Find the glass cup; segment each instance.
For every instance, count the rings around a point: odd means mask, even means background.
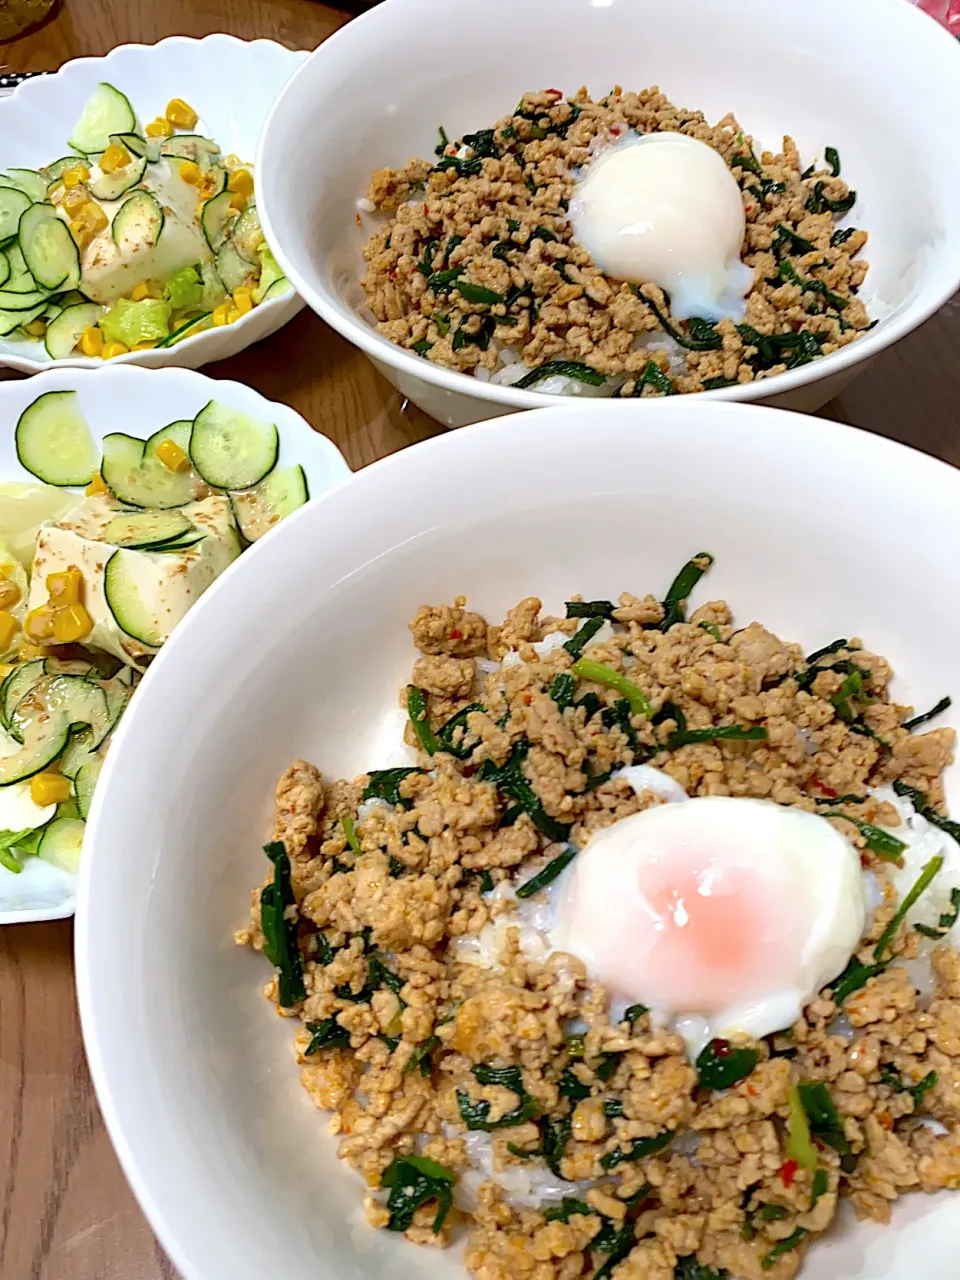
[[[0,44],[12,40],[29,28],[43,21],[48,16],[57,0],[0,0]]]

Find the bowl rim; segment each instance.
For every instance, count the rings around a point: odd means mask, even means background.
[[[228,57],[242,46],[255,46],[264,57],[289,57],[292,77],[311,54],[309,49],[291,49],[277,41],[264,38],[248,40],[222,32],[215,32],[202,37],[175,35],[150,43],[130,42],[115,46],[105,55],[70,58],[52,73],[35,76],[24,81],[7,97],[0,99],[0,135],[5,115],[12,104],[26,101],[33,110],[43,113],[43,95],[58,77],[71,78],[77,69],[83,70],[96,65],[109,66],[111,62],[132,52],[137,56],[150,56],[158,49],[211,46],[217,58]],[[209,341],[211,331],[203,331],[159,352],[157,348],[141,352],[131,351],[110,360],[111,365],[134,365],[153,368],[182,367],[180,360],[172,354],[181,351],[202,352],[204,340]],[[38,373],[60,368],[98,369],[106,366],[101,358],[77,356],[56,360],[39,360],[27,355],[10,354],[0,351],[0,368],[6,367],[29,373]],[[254,316],[276,314],[296,301],[302,307],[302,301],[293,289],[289,294],[263,303],[238,319],[230,328],[235,334],[249,328]],[[209,361],[224,358],[211,355]],[[255,153],[259,157],[259,137]],[[251,344],[260,339],[251,337]]]
[[[89,1068],[104,1121],[127,1180],[158,1239],[185,1280],[213,1280],[195,1265],[177,1227],[169,1220],[162,1193],[155,1197],[156,1182],[148,1154],[141,1145],[136,1151],[128,1141],[122,1114],[138,1104],[120,1090],[121,1077],[110,1066],[110,1040],[117,1032],[113,1022],[123,1016],[97,989],[92,971],[103,968],[104,961],[93,957],[99,938],[91,902],[103,793],[124,754],[125,737],[145,713],[121,721],[119,748],[109,755],[101,780],[101,805],[93,805],[88,856],[82,861],[77,894],[77,915],[74,952],[80,1021]],[[904,461],[934,489],[937,481],[960,493],[960,471],[944,461],[915,448],[856,426],[767,406],[751,407],[748,414],[738,405],[709,406],[705,415],[720,427],[725,419],[767,438],[774,421],[807,449],[842,441],[860,459],[865,451],[873,464],[902,475]],[[424,460],[425,451],[465,450],[466,457],[484,446],[484,434],[504,433],[504,444],[517,431],[562,415],[575,422],[578,406],[556,401],[536,411],[508,418],[500,416],[477,423],[470,433],[449,432],[430,438],[412,450],[405,449],[386,456],[352,474],[287,519],[285,537],[293,541],[300,523],[324,504],[343,501],[343,493],[377,483]],[[214,583],[192,613],[194,620],[212,607],[222,591],[231,590],[242,569]],[[182,638],[165,646],[144,679],[153,682],[177,658],[185,642]],[[665,418],[703,412],[686,397],[657,401],[657,413]],[[614,402],[625,419],[636,412],[634,401]],[[265,542],[247,552],[248,565],[252,556],[264,555]],[[195,622],[177,631],[180,637],[190,634]],[[612,429],[616,418],[608,414],[604,426]]]
[[[258,204],[262,224],[277,259],[298,294],[327,323],[376,362],[389,366],[398,375],[508,410],[546,407],[560,398],[609,402],[608,397],[563,397],[483,381],[426,360],[388,340],[358,314],[329,300],[336,295],[331,287],[325,296],[308,282],[274,228],[268,184],[264,184]],[[865,363],[904,337],[934,315],[960,288],[960,251],[956,252],[952,269],[936,285],[937,275],[930,275],[930,296],[921,303],[917,299],[886,324],[880,324],[849,345],[800,367],[744,384],[696,393],[699,398],[715,401],[750,402],[792,392]],[[272,143],[271,134],[301,79],[313,75],[313,64],[335,56],[347,41],[366,41],[368,30],[372,35],[385,10],[375,6],[338,29],[311,53],[281,89],[263,125],[256,157],[257,172],[262,172],[263,155]],[[917,42],[942,51],[938,56],[956,58],[956,81],[960,84],[960,40],[908,0],[859,0],[874,25],[886,14],[900,14],[906,22],[914,22]],[[390,10],[419,3],[424,0],[391,0]],[[955,160],[960,165],[960,139]],[[639,397],[641,402],[664,397]]]

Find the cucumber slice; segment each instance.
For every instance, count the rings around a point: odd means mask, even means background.
[[[45,198],[47,186],[47,182],[39,172],[29,169],[13,168],[7,171],[9,178],[35,202],[42,202]]]
[[[116,515],[110,520],[103,530],[103,540],[115,546],[136,549],[142,549],[177,541],[192,531],[194,527],[188,519],[175,511],[158,510]]]
[[[64,170],[77,165],[80,161],[77,155],[72,155],[63,157],[57,160],[50,165],[41,167],[40,172],[41,176],[47,179],[48,183],[53,184],[57,182]]]
[[[136,250],[156,246],[164,226],[164,213],[157,199],[147,191],[138,191],[125,201],[115,216],[112,225],[112,237],[121,250]]]
[[[67,144],[86,155],[104,151],[109,144],[110,135],[133,132],[136,127],[136,115],[127,97],[111,85],[101,82],[90,96]]]
[[[190,441],[190,455],[198,475],[209,484],[219,488],[231,490],[247,489],[258,483],[276,467],[279,448],[278,432],[275,425],[257,422],[238,411],[212,400],[200,412],[194,420]]]
[[[99,461],[98,451],[89,428],[79,409],[76,391],[52,391],[40,396],[21,415],[15,430],[15,441],[18,458],[25,469],[46,483],[58,486],[80,486],[89,484]]]
[[[215,258],[217,271],[227,291],[231,293],[237,288],[243,285],[251,285],[255,277],[256,268],[242,257],[231,241],[227,241],[218,250]]]
[[[81,676],[87,679],[91,678],[95,681],[99,673],[95,667],[88,661],[80,659],[63,659],[55,656],[51,656],[44,659],[44,670],[47,675],[65,674]]]
[[[213,327],[212,313],[208,312],[184,323],[166,338],[157,344],[158,348],[170,347],[189,337]]]
[[[30,725],[42,712],[53,720],[62,718],[70,729],[84,725],[90,728],[94,742],[102,741],[111,728],[105,694],[100,686],[82,676],[63,674],[49,675],[45,674],[21,700],[12,713],[9,732],[17,741],[24,742]]]
[[[236,212],[232,207],[230,193],[223,191],[204,204],[201,213],[201,226],[208,244],[215,253],[225,240],[228,226],[234,219]]]
[[[178,420],[161,429],[147,439],[144,449],[144,458],[151,458],[156,456],[157,447],[166,440],[170,440],[177,444],[185,453],[189,454],[189,442],[193,424],[191,420]]]
[[[263,295],[262,302],[268,302],[287,295],[292,291],[292,286],[289,281],[285,276],[281,276],[271,284]]]
[[[10,266],[11,272],[10,279],[4,287],[5,291],[10,292],[26,293],[37,291],[38,285],[27,267],[17,238],[15,237],[5,250]]]
[[[57,215],[53,205],[42,203],[32,205],[22,216],[19,224],[18,241],[27,267],[39,287],[47,290],[74,289],[79,285],[81,276],[79,250],[67,226]]]
[[[194,160],[204,167],[210,167],[222,153],[219,145],[211,139],[195,134],[181,134],[161,140],[160,154],[167,157],[177,157]]]
[[[21,293],[4,290],[0,290],[0,310],[11,312],[25,312],[38,308],[42,310],[51,296],[50,292],[45,290],[37,290]],[[27,321],[21,320],[22,324]]]
[[[145,157],[132,157],[130,162],[122,169],[106,174],[102,173],[87,184],[90,194],[98,200],[109,201],[117,199],[139,183],[146,169],[147,161]]]
[[[101,684],[106,698],[109,724],[109,728],[103,739],[94,745],[100,747],[119,722],[133,691],[133,687],[130,681],[130,668],[124,667],[115,676]]]
[[[5,252],[0,251],[0,287],[7,283],[11,273],[11,268],[9,260]]]
[[[46,308],[41,304],[36,307],[24,312],[18,312],[0,311],[0,337],[6,336],[37,318],[41,316]],[[23,335],[27,337],[32,335]]]
[[[60,759],[59,770],[64,776],[74,779],[82,767],[97,758],[93,742],[93,735],[90,729],[83,729],[70,735],[70,739]]]
[[[62,359],[67,357],[73,352],[87,328],[96,325],[103,312],[102,308],[95,303],[81,302],[64,308],[48,325],[45,336],[45,344],[47,352],[53,359]]]
[[[309,489],[302,466],[296,465],[288,468],[275,469],[256,487],[241,493],[234,493],[230,495],[233,512],[239,529],[248,542],[256,541],[272,528],[278,521],[309,501]]]
[[[85,823],[81,817],[56,817],[44,829],[36,855],[46,861],[71,874],[76,874],[79,865],[85,829]]]
[[[5,678],[0,686],[0,720],[4,729],[9,732],[12,716],[18,704],[42,677],[45,673],[45,660],[40,658],[14,667]]]
[[[255,204],[250,203],[240,215],[232,229],[230,239],[241,257],[254,266],[259,266],[258,249],[265,239]]]
[[[167,631],[154,609],[150,608],[143,599],[137,579],[136,570],[138,553],[122,549],[115,552],[108,561],[104,574],[104,593],[107,605],[117,624],[126,635],[151,648],[160,648],[167,637]]]
[[[19,188],[3,187],[0,190],[0,242],[16,235],[20,219],[30,206],[32,202],[29,196]]]
[[[74,784],[77,805],[80,816],[84,821],[88,818],[97,780],[101,771],[103,762],[98,756],[88,763],[82,766],[75,777]]]
[[[160,158],[160,140],[146,138],[134,133],[110,134],[110,143],[121,146],[128,150],[132,155],[146,159],[150,163],[154,163]]]
[[[188,549],[202,541],[206,535],[199,531],[195,531],[178,540],[167,543],[151,546],[149,550],[156,553],[177,552]]]
[[[169,508],[181,506],[197,498],[200,487],[196,477],[190,471],[182,474],[172,472],[154,457],[145,458],[145,441],[119,433],[105,436],[102,443],[103,453],[101,473],[104,480],[118,499],[128,505],[141,508]]]
[[[213,262],[205,262],[200,265],[201,280],[203,285],[203,296],[201,305],[204,311],[209,312],[226,300],[227,295]]]

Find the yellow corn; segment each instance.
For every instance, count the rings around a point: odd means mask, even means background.
[[[106,214],[99,205],[91,201],[87,203],[81,211],[79,217],[91,230],[96,235],[108,226],[109,220]]]
[[[184,450],[173,439],[166,439],[159,444],[156,449],[156,456],[163,466],[174,473],[182,473],[190,469],[190,459]]]
[[[174,126],[167,118],[159,117],[146,125],[145,132],[148,137],[168,137],[172,135],[174,131]]]
[[[130,297],[134,301],[139,301],[147,299],[151,296],[151,291],[149,285],[146,281],[141,281],[132,288]]]
[[[0,666],[0,684],[15,668],[15,664],[3,663]]]
[[[133,351],[141,351],[154,349],[157,345],[157,340],[144,340],[135,344],[132,348]]]
[[[242,168],[230,173],[227,182],[227,190],[250,197],[254,190],[254,179],[247,169]]]
[[[19,623],[15,616],[3,609],[0,613],[0,651],[4,651],[8,649],[13,642],[19,627]]]
[[[70,779],[56,773],[46,772],[37,774],[30,780],[30,787],[31,797],[35,804],[42,806],[63,803],[70,798],[72,786]]]
[[[103,173],[114,173],[127,167],[131,160],[131,155],[123,146],[116,144],[110,144],[104,152],[99,161],[99,167]]]
[[[206,200],[211,198],[215,194],[216,186],[214,179],[208,175],[202,175],[197,184],[197,189],[201,199]]]
[[[182,180],[186,183],[196,186],[201,182],[202,174],[198,165],[194,161],[186,160],[179,165],[179,173]]]
[[[53,621],[53,631],[55,640],[59,643],[63,644],[76,642],[81,640],[93,631],[93,622],[83,605],[76,603],[72,603],[56,611]]]
[[[90,483],[85,490],[86,496],[98,496],[110,493],[109,488],[104,481],[100,472],[95,472]]]
[[[90,170],[84,165],[79,163],[64,170],[60,176],[60,181],[65,188],[70,189],[88,181],[90,177]]]
[[[230,207],[242,212],[246,209],[248,198],[245,194],[235,192],[230,194]]]
[[[233,293],[232,297],[237,311],[239,315],[244,315],[253,309],[253,292],[251,288],[246,286],[239,286]]]
[[[37,337],[42,337],[46,331],[46,323],[42,320],[36,319],[24,326],[26,332],[32,336]]]
[[[32,640],[37,641],[52,638],[53,630],[53,613],[46,605],[27,613],[24,623],[24,632]]]
[[[65,192],[61,203],[64,210],[72,216],[78,213],[88,202],[89,197],[85,187],[79,186]]]
[[[128,353],[129,349],[125,344],[118,342],[108,342],[103,347],[101,355],[103,359],[108,360],[119,356]]]
[[[15,582],[4,579],[0,583],[0,610],[7,610],[20,602],[22,593],[19,587]],[[0,644],[0,648],[4,647]]]
[[[230,308],[228,304],[224,303],[214,308],[212,316],[214,326],[223,326],[232,322],[229,317],[229,312],[236,309]]]
[[[198,114],[190,105],[180,98],[174,98],[168,103],[165,114],[167,120],[179,128],[191,130],[196,127],[198,120]]]
[[[89,326],[82,333],[79,345],[82,354],[89,357],[99,357],[102,353],[104,344],[102,332],[98,326]],[[94,482],[100,478],[98,472],[94,477]]]
[[[93,234],[86,225],[78,220],[74,220],[69,223],[69,228],[74,239],[77,245],[81,250],[85,249],[93,238]]]
[[[47,575],[45,582],[47,592],[51,602],[56,607],[66,606],[79,603],[84,580],[81,571],[75,568],[70,568],[66,570]]]

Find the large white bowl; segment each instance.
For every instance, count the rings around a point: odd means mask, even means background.
[[[154,373],[112,365],[94,374],[55,368],[32,379],[0,382],[0,421],[5,425],[0,435],[0,482],[38,482],[18,461],[13,430],[22,412],[42,394],[73,389],[96,442],[112,432],[125,432],[145,438],[170,422],[194,417],[213,398],[261,420],[277,424],[280,444],[278,466],[302,465],[311,496],[317,496],[349,475],[349,467],[332,441],[312,428],[297,412],[285,405],[270,401],[251,388],[233,381],[215,380],[191,370],[169,369]],[[0,925],[56,919],[74,914],[76,877],[63,873],[63,899],[56,905],[30,905],[0,910]],[[220,637],[221,654],[231,652],[233,641],[229,635]],[[261,626],[270,625],[265,615],[261,615]],[[0,877],[10,874],[0,868]],[[83,494],[76,488],[77,501]]]
[[[369,355],[382,373],[416,404],[450,427],[550,402],[546,394],[485,383],[424,360],[382,338],[363,316],[361,246],[373,225],[358,226],[356,206],[375,167],[403,165],[410,156],[432,157],[440,123],[452,138],[493,123],[509,111],[524,91],[556,86],[571,94],[583,83],[598,97],[617,84],[635,90],[656,83],[676,102],[718,119],[731,110],[763,146],[778,150],[785,132],[795,136],[803,156],[813,161],[827,144],[839,148],[844,176],[859,193],[852,219],[871,233],[866,255],[872,265],[861,295],[879,325],[867,335],[834,354],[772,379],[703,394],[726,400],[763,400],[789,409],[814,410],[840,392],[863,364],[930,316],[960,285],[960,46],[943,29],[903,0],[812,0],[782,11],[766,0],[522,0],[432,0],[391,0],[345,26],[315,51],[282,92],[264,127],[259,158],[260,210],[268,236],[290,280],[314,310]]]
[[[163,112],[172,97],[184,98],[201,114],[197,130],[216,140],[224,152],[252,162],[264,121],[279,91],[308,55],[267,40],[249,42],[218,33],[199,40],[176,35],[153,45],[121,44],[104,57],[71,60],[56,73],[27,80],[8,98],[0,99],[0,172],[12,167],[36,168],[70,152],[66,141],[95,85],[105,80],[126,94],[143,125]],[[302,300],[293,292],[255,308],[232,325],[213,328],[168,348],[131,352],[110,362],[154,367],[180,366],[192,369],[232,356],[284,326],[303,306]],[[81,356],[53,361],[40,342],[16,342],[0,338],[0,364],[27,372],[66,367],[100,368],[104,361]]]
[[[558,407],[436,438],[369,467],[289,519],[205,595],[152,667],[123,723],[96,793],[79,893],[76,959],[85,1042],[104,1115],[128,1176],[152,1224],[186,1280],[384,1280],[464,1280],[455,1258],[416,1248],[362,1224],[360,1181],[334,1158],[335,1142],[298,1081],[290,1021],[279,1019],[260,993],[269,973],[262,957],[234,948],[231,931],[246,919],[250,887],[262,880],[274,780],[295,755],[307,756],[332,777],[396,763],[402,722],[397,695],[414,658],[406,623],[421,602],[450,600],[461,592],[491,619],[530,593],[554,610],[577,589],[590,598],[662,589],[689,554],[707,547],[718,559],[697,597],[729,599],[741,624],[758,619],[811,650],[839,635],[858,634],[890,658],[899,674],[897,694],[923,707],[956,690],[960,599],[951,586],[960,531],[960,473],[923,455],[851,428],[751,406],[706,404],[692,399],[643,405]],[[894,1230],[860,1226],[814,1248],[805,1275],[811,1280],[914,1280],[921,1255],[925,1280],[953,1280],[960,1243],[958,1201],[918,1196],[897,1203]],[[947,784],[955,805],[960,798],[956,768]]]

